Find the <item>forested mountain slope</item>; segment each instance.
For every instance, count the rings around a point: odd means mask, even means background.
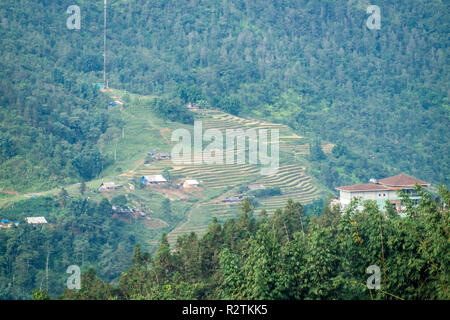
[[[32,1],[3,1],[0,5],[1,19],[0,37],[1,41],[0,80],[0,189],[24,190],[31,186],[46,187],[57,185],[80,178],[91,179],[101,171],[105,162],[96,145],[98,138],[108,127],[108,117],[106,113],[106,100],[86,78],[83,71],[73,64],[69,43],[71,39],[61,33],[54,23],[62,11],[50,1],[39,3]]]
[[[102,81],[103,43],[103,1],[3,0],[0,4],[0,190],[10,194],[53,190],[46,196],[14,202],[1,213],[13,223],[31,215],[47,216],[49,226],[33,227],[23,223],[0,232],[0,299],[28,299],[33,288],[47,289],[54,297],[62,291],[68,264],[77,263],[85,269],[92,266],[104,282],[118,281],[120,273],[129,266],[133,246],[138,242],[155,250],[157,233],[175,229],[188,209],[185,203],[167,200],[162,194],[138,189],[134,193],[147,200],[155,218],[170,217],[157,231],[144,229],[148,218],[119,216],[111,208],[124,201],[141,204],[139,197],[104,196],[98,192],[98,180],[128,171],[123,153],[146,153],[162,131],[159,125],[146,131],[137,126],[135,138],[154,136],[138,145],[119,146],[118,162],[112,156],[113,133],[122,133],[125,112],[132,117],[129,106],[153,114],[167,129],[192,123],[193,115],[185,107],[188,102],[226,111],[217,121],[222,122],[233,113],[252,123],[262,120],[287,124],[307,141],[313,141],[304,167],[330,188],[342,184],[363,182],[403,172],[433,183],[449,183],[449,111],[448,1],[376,1],[381,10],[381,30],[369,30],[366,26],[368,1],[320,0],[151,0],[108,0],[108,78],[110,87],[145,97],[124,106],[124,112],[107,110],[111,98],[98,90],[96,84]],[[193,234],[181,236],[172,254],[165,235],[149,271],[150,256],[136,250],[132,268],[120,278],[119,293],[100,297],[139,298],[236,298],[296,298],[368,298],[367,292],[358,293],[367,263],[379,263],[379,210],[369,204],[363,213],[353,213],[339,221],[339,213],[325,208],[320,220],[303,224],[303,207],[292,202],[282,211],[275,209],[282,204],[269,199],[257,209],[276,210],[275,215],[255,221],[252,210],[244,211],[239,219],[228,219],[222,228],[215,219],[202,239]],[[411,299],[448,298],[447,211],[439,209],[448,202],[448,190],[440,201],[430,197],[406,219],[386,218],[386,267],[400,280],[388,283],[389,291]],[[81,7],[81,30],[69,30],[66,25],[69,5]],[[161,274],[168,268],[172,271],[156,285],[143,281],[142,289],[133,287],[134,280]],[[286,165],[281,172],[289,183],[301,182],[303,172]],[[209,204],[193,213],[206,217],[215,209]],[[250,286],[268,275],[276,277],[262,286]],[[321,151],[323,142],[335,144],[330,155]],[[221,187],[237,188],[229,174]],[[271,256],[275,267],[255,264]],[[286,188],[291,186],[278,176],[272,182]],[[192,172],[184,168],[177,171],[183,179]],[[290,262],[299,254],[305,253],[299,265]],[[337,287],[331,287],[316,279],[333,280]],[[261,290],[266,288],[276,288],[272,297]],[[329,265],[341,265],[330,272]],[[319,265],[310,264],[318,256]],[[130,182],[125,172],[123,183]],[[133,116],[141,122],[148,118]],[[301,282],[293,276],[301,273]]]
[[[144,2],[117,2],[113,5],[111,42],[114,53],[111,64],[114,76],[111,81],[127,88],[143,92],[172,92],[179,84],[196,86],[209,103],[235,113],[248,113],[263,117],[271,117],[289,124],[296,129],[342,145],[337,158],[319,166],[328,185],[385,176],[403,171],[435,182],[448,180],[449,131],[448,86],[448,3],[437,1],[403,1],[399,2],[380,1],[382,20],[381,30],[368,30],[366,26],[368,1],[178,1]],[[128,55],[122,55],[125,45]]]
[[[144,94],[165,95],[169,106],[179,106],[191,101],[221,108],[226,111],[286,122],[301,133],[338,144],[333,156],[323,160],[315,159],[317,172],[329,186],[387,176],[402,171],[432,182],[448,182],[449,173],[448,44],[448,3],[441,1],[380,1],[382,24],[380,30],[369,30],[366,26],[368,1],[271,1],[267,0],[227,1],[118,1],[109,1],[108,64],[110,86]],[[66,25],[68,1],[7,1],[0,3],[1,69],[1,181],[11,188],[32,177],[43,185],[67,176],[89,179],[99,173],[102,166],[88,166],[86,162],[108,165],[95,148],[95,141],[106,128],[105,101],[94,89],[93,83],[101,81],[102,57],[103,1],[78,1],[81,11],[81,30],[68,30]],[[77,163],[74,154],[85,155]]]

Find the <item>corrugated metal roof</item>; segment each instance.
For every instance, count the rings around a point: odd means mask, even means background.
[[[149,176],[144,176],[144,179],[148,182],[167,182],[167,180],[161,175],[147,175]]]
[[[26,219],[29,224],[46,224],[47,222],[47,221],[44,216],[43,218],[42,216],[40,217],[27,217]]]

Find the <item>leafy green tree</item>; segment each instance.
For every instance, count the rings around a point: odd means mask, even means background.
[[[109,285],[104,283],[100,278],[98,278],[94,269],[90,268],[89,270],[81,275],[81,286],[80,290],[76,291],[75,294],[76,298],[80,300],[106,300],[111,298],[111,289]]]
[[[175,262],[174,258],[171,253],[170,248],[166,234],[163,234],[158,250],[155,255],[154,262],[152,270],[152,275],[156,281],[157,285],[162,285],[168,283],[173,275],[175,268]]]
[[[132,261],[133,265],[126,271],[122,273],[118,287],[120,288],[121,296],[127,299],[135,299],[141,297],[145,297],[149,295],[151,284],[150,282],[151,278],[151,268],[152,260],[151,255],[147,252],[142,252],[141,246],[138,243],[135,247]]]
[[[194,85],[188,86],[181,85],[179,90],[180,94],[180,98],[186,103],[190,102],[191,103],[196,103],[204,98],[201,91],[198,87]]]
[[[313,144],[310,144],[310,157],[311,161],[318,161],[326,159],[325,153],[323,152],[320,140],[317,139]]]
[[[168,168],[164,168],[163,172],[162,173],[163,177],[168,181],[170,182],[171,178],[171,176],[170,172]]]
[[[40,289],[39,289],[32,291],[32,296],[33,300],[51,300],[51,299],[50,295],[47,292]]]
[[[80,185],[79,190],[81,195],[85,195],[84,194],[86,191],[86,185],[85,181],[82,181]]]
[[[241,105],[239,99],[235,96],[227,96],[220,99],[219,103],[219,107],[226,112],[231,113],[229,114],[237,115],[240,113],[241,109]]]
[[[82,178],[89,180],[97,176],[101,172],[103,165],[104,160],[102,156],[98,150],[92,149],[93,150],[86,151],[74,157],[73,164]]]
[[[100,202],[98,206],[98,210],[102,215],[109,216],[113,214],[112,206],[108,199],[107,198],[103,198]]]
[[[347,150],[345,146],[339,143],[332,148],[332,154],[337,158],[338,158],[346,154],[347,152]]]
[[[128,201],[127,197],[124,195],[119,195],[113,198],[112,197],[111,203],[112,205],[123,208],[127,206]]]

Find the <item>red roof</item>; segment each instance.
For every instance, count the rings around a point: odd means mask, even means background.
[[[400,174],[398,175],[379,180],[378,179],[378,183],[388,186],[395,187],[413,187],[416,183],[423,186],[427,186],[431,184],[429,183],[404,174]]]
[[[385,186],[372,183],[368,183],[370,184],[362,184],[346,186],[336,187],[336,189],[344,191],[386,191],[391,189]]]
[[[395,176],[379,180],[376,183],[362,184],[346,186],[336,187],[336,189],[344,191],[355,191],[353,192],[362,191],[379,191],[396,190],[401,189],[404,187],[414,187],[416,183],[417,183],[423,186],[428,186],[431,184],[426,182],[404,174],[400,174]]]

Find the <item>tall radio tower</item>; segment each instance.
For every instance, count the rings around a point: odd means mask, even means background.
[[[106,13],[107,15],[106,9],[107,11],[107,0],[104,0],[104,68],[103,73],[104,73],[103,77],[104,83],[104,89],[107,89],[106,68],[106,34],[107,18]]]

